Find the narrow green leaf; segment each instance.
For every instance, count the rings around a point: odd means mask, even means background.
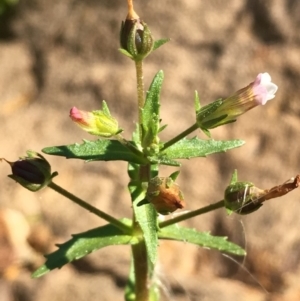
[[[143,121],[146,125],[150,124],[152,120],[152,116],[155,115],[159,116],[160,103],[159,103],[161,87],[162,87],[162,83],[164,78],[164,74],[162,70],[161,70],[159,71],[158,71],[153,80],[147,93],[145,104],[143,110]]]
[[[32,275],[32,277],[37,278],[43,275],[56,268],[60,268],[64,265],[68,263],[83,257],[94,251],[98,250],[104,247],[112,245],[121,245],[132,244],[137,243],[137,239],[132,236],[123,234],[123,232],[112,225],[108,224],[108,225],[93,229],[86,232],[81,233],[73,235],[72,239],[62,244],[56,245],[60,248],[58,250],[46,256],[47,260],[46,260],[45,264],[38,268]]]
[[[215,140],[202,140],[196,137],[191,139],[183,139],[171,146],[161,153],[161,157],[165,157],[170,160],[177,159],[188,159],[196,157],[204,157],[214,153],[225,152],[228,150],[242,146],[245,142],[241,140],[217,141]]]
[[[175,182],[180,173],[180,170],[173,172],[169,177]]]
[[[232,175],[231,182],[230,180],[230,185],[235,184],[238,180],[238,178],[237,169],[235,169]]]
[[[205,135],[209,138],[211,138],[211,134],[209,130],[204,128],[201,128],[201,129]]]
[[[77,144],[59,146],[47,147],[42,150],[46,154],[66,157],[68,159],[80,159],[88,161],[104,161],[121,160],[140,164],[144,164],[148,162],[143,156],[143,153],[139,156],[131,151],[125,146],[117,140],[102,140],[100,139],[95,141],[90,141],[84,140],[82,144],[75,143]]]
[[[199,96],[197,91],[195,91],[194,103],[196,114],[197,114],[199,110],[200,112],[201,106]]]
[[[160,133],[161,132],[169,125],[165,124],[167,125],[164,125],[160,127],[158,132]]]
[[[133,56],[126,50],[122,48],[117,49],[119,50],[119,52],[128,57],[132,59],[133,59]]]
[[[137,220],[139,223],[143,231],[146,245],[148,254],[150,261],[153,265],[156,263],[157,257],[158,238],[157,237],[157,213],[153,206],[150,204],[146,204],[141,206],[136,206],[134,210],[135,210],[137,218]]]
[[[221,99],[219,99],[201,108],[200,110],[196,111],[197,115],[197,119],[201,121],[208,116],[209,116],[214,112],[223,104],[223,100]]]
[[[178,226],[180,225],[175,225],[177,224],[162,228],[158,233],[159,239],[166,239],[187,242],[203,247],[211,249],[216,249],[220,251],[236,255],[242,256],[246,255],[246,251],[239,246],[227,240],[227,237],[223,237],[213,236],[206,232],[200,232],[194,229]]]
[[[128,173],[131,179],[128,186],[131,196],[136,220],[139,224],[144,236],[147,252],[148,260],[152,267],[153,268],[157,258],[157,248],[158,244],[157,231],[157,214],[154,208],[150,203],[139,206],[140,202],[146,198],[146,189],[143,184],[140,180],[140,167],[134,164],[129,164]],[[151,177],[157,176],[158,170],[158,166],[153,165],[151,168]],[[150,274],[152,273],[152,270],[149,270]]]
[[[170,41],[170,39],[168,38],[164,38],[166,39],[162,39],[154,41],[153,51],[157,49],[166,43]]]
[[[106,102],[103,100],[102,103],[102,110],[107,116],[111,116],[110,111]]]
[[[135,142],[135,145],[139,145],[139,146],[141,145],[140,136],[140,127],[138,123],[136,123],[136,127],[132,134],[132,139],[134,144]]]
[[[133,208],[135,213],[136,219],[140,226],[143,232],[146,245],[148,258],[150,263],[154,266],[157,258],[157,248],[158,244],[157,231],[157,214],[154,208],[151,204],[146,204],[139,206],[140,202],[145,199],[146,191],[138,181],[132,180],[129,184],[129,188],[133,203]]]
[[[147,147],[152,144],[159,131],[160,125],[160,93],[164,76],[162,69],[155,76],[153,80],[147,93],[145,104],[142,110],[142,114],[143,146]]]

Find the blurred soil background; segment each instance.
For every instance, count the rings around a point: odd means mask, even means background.
[[[169,125],[162,135],[162,139],[169,139],[194,122],[193,99],[197,89],[203,104],[228,95],[252,82],[259,72],[269,72],[279,88],[276,98],[263,107],[258,107],[244,115],[235,123],[211,131],[214,139],[243,139],[247,142],[243,147],[221,154],[185,162],[179,180],[187,202],[187,210],[195,209],[221,199],[234,169],[238,169],[240,180],[252,181],[259,187],[266,189],[282,183],[300,172],[299,140],[300,116],[299,96],[300,84],[300,0],[227,0],[151,1],[135,0],[135,10],[148,24],[156,39],[170,37],[171,41],[145,60],[145,82],[147,88],[158,69],[164,69],[165,77],[161,98],[163,123]],[[0,16],[0,111],[1,121],[0,156],[13,162],[28,149],[39,151],[46,146],[79,143],[84,139],[95,139],[82,131],[70,121],[68,114],[72,105],[88,111],[98,109],[103,99],[107,101],[112,113],[125,131],[125,137],[129,138],[137,120],[134,67],[132,62],[118,52],[120,23],[127,16],[126,0],[52,0],[22,0]],[[248,255],[244,258],[228,258],[217,252],[173,242],[160,242],[160,262],[157,275],[162,284],[163,300],[300,301],[300,191],[296,190],[287,196],[267,202],[256,212],[247,216],[227,215],[224,209],[193,219],[186,223],[202,231],[210,231],[215,235],[223,235],[246,248]],[[3,162],[1,166],[0,204],[0,301],[52,301],[123,300],[123,292],[130,263],[130,248],[126,246],[109,247],[35,280],[30,278],[31,272],[45,261],[42,254],[56,250],[55,244],[68,240],[74,234],[105,223],[49,189],[36,193],[27,191],[6,177],[11,169]],[[60,172],[55,182],[101,209],[119,217],[131,217],[131,207],[127,187],[126,162],[94,162],[90,163],[47,156],[54,170]],[[175,168],[162,167],[161,176],[169,175]]]

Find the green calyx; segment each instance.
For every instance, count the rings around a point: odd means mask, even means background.
[[[146,23],[139,19],[132,19],[134,20],[126,19],[125,22],[122,22],[120,36],[121,52],[135,61],[141,61],[151,53],[153,49],[154,45],[154,41],[149,28]]]
[[[236,182],[229,185],[226,189],[224,195],[224,200],[226,209],[230,212],[231,211],[235,212],[239,214],[248,214],[253,212],[257,210],[263,205],[259,202],[260,196],[263,191],[260,189],[254,186],[254,184],[250,182]]]

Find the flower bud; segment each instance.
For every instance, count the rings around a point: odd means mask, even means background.
[[[93,135],[105,137],[111,137],[121,132],[122,130],[118,128],[118,121],[105,111],[100,110],[96,111],[89,112],[80,110],[74,107],[70,111],[70,118],[80,127],[84,130]]]
[[[153,49],[154,41],[150,31],[146,23],[141,20],[138,15],[134,11],[132,6],[130,6],[128,14],[124,23],[123,21],[122,23],[120,35],[120,42],[122,49],[126,51],[133,60],[138,61],[143,60],[147,56],[148,56]]]
[[[233,211],[239,214],[248,214],[259,209],[262,205],[263,200],[259,200],[265,195],[265,191],[255,187],[253,183],[249,182],[235,182],[227,187],[225,191],[224,201],[226,209]]]
[[[14,162],[10,162],[4,159],[11,167],[12,171],[12,175],[8,176],[13,179],[24,187],[31,191],[37,191],[46,186],[50,183],[53,177],[57,175],[56,171],[51,175],[51,167],[47,160],[41,155],[35,152],[31,151],[27,151],[28,157],[21,157],[18,161]]]
[[[229,123],[236,121],[237,117],[245,113],[249,110],[259,105],[265,105],[269,99],[273,99],[278,88],[275,84],[271,82],[271,76],[267,73],[260,73],[256,78],[254,82],[250,83],[247,87],[241,89],[231,96],[223,100],[218,100],[200,109],[197,113],[197,123],[200,129],[211,129]]]
[[[148,201],[152,204],[158,213],[165,215],[175,211],[175,210],[184,208],[185,204],[182,192],[180,190],[179,186],[169,177],[154,177],[149,183],[147,191],[147,197]]]

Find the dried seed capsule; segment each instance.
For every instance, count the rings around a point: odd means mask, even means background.
[[[156,177],[150,180],[147,192],[147,198],[150,203],[154,206],[158,213],[165,215],[169,214],[175,210],[184,208],[185,206],[183,195],[178,185],[169,177]]]
[[[143,22],[140,18],[135,12],[132,7],[129,7],[129,11],[125,22],[122,22],[120,36],[120,42],[122,49],[126,50],[130,55],[133,60],[138,61],[142,60],[152,52],[154,44],[154,41],[152,36],[150,30],[145,22]]]

